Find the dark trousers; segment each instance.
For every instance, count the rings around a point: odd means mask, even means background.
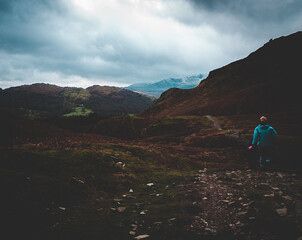
[[[259,157],[260,163],[260,168],[263,169],[267,169],[268,166],[271,162],[272,161],[273,149],[272,147],[258,147],[259,151],[260,159]]]

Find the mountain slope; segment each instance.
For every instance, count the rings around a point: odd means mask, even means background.
[[[195,89],[184,90],[172,88],[162,94],[158,101],[143,113],[143,115],[156,118],[165,116],[188,115],[203,115],[207,114],[220,115],[231,114],[284,112],[300,110],[300,105],[302,98],[299,87],[301,77],[300,76],[302,49],[302,31],[291,35],[273,40],[271,40],[262,47],[245,58],[210,72],[209,76],[204,80]]]
[[[204,76],[201,74],[197,75],[196,75],[183,78],[171,78],[162,80],[158,82],[152,83],[140,83],[131,85],[125,88],[127,89],[144,93],[148,95],[159,97],[162,93],[170,88],[177,87],[175,88],[188,89],[193,88],[197,86],[200,83]]]
[[[89,93],[91,95],[89,101],[87,101],[87,106],[97,113],[101,115],[106,115],[104,116],[113,115],[119,115],[129,113],[138,113],[144,110],[153,103],[152,99],[146,96],[129,90],[116,87],[100,86],[95,85],[86,89]]]
[[[35,84],[31,85],[27,85],[5,89],[0,92],[0,108],[35,117],[40,117],[59,116],[66,114],[73,116],[77,115],[77,111],[84,114],[94,112],[102,116],[110,116],[131,113],[138,113],[142,111],[152,104],[152,100],[146,96],[128,90],[115,87],[101,86],[93,86],[86,89],[70,87],[63,87],[47,84]]]

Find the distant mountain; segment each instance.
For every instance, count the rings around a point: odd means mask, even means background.
[[[49,84],[37,83],[39,84],[27,85],[5,89],[0,92],[0,108],[9,111],[26,116],[30,118],[48,117],[55,116],[84,116],[92,113],[96,113],[101,116],[112,116],[133,113],[138,113],[144,110],[153,103],[153,100],[149,97],[129,90],[116,87],[100,86],[93,86],[86,89],[71,87],[61,87]]]
[[[142,114],[144,116],[157,118],[166,116],[189,115],[207,115],[205,114],[220,115],[237,114],[286,112],[301,111],[301,107],[302,97],[300,85],[302,64],[301,60],[302,52],[302,31],[291,35],[271,40],[262,47],[245,58],[210,72],[209,76],[199,84],[197,88],[186,90],[172,88],[162,94],[159,100]]]
[[[171,88],[189,89],[192,88],[196,87],[201,81],[204,77],[204,75],[201,74],[182,78],[173,78],[165,79],[155,83],[143,83],[133,84],[127,87],[126,88],[126,89],[143,93],[149,95],[153,96],[158,97],[165,91]]]

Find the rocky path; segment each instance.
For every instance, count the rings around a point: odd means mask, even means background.
[[[192,183],[186,186],[186,196],[192,203],[192,209],[195,209],[194,221],[188,227],[188,231],[192,231],[209,239],[301,239],[302,233],[302,179],[295,174],[276,172],[256,172],[248,170],[223,171],[212,173],[205,171],[201,172],[195,176]]]
[[[206,116],[208,119],[209,120],[213,122],[214,126],[214,128],[218,130],[222,130],[220,123],[211,116],[210,115],[206,115]]]
[[[222,128],[220,123],[210,115],[206,115],[207,119],[213,122],[213,127],[219,131],[220,131],[224,130],[228,132],[228,136],[229,135],[232,137],[239,138],[240,136],[240,131],[235,129],[224,129]],[[246,139],[244,139],[242,140],[246,142]]]

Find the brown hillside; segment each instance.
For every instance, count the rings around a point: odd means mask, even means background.
[[[29,111],[33,112],[38,116],[48,117],[61,116],[73,112],[76,106],[82,106],[93,111],[101,116],[113,116],[131,113],[137,113],[141,112],[151,105],[153,102],[152,98],[132,91],[116,87],[102,86],[93,86],[86,89],[73,87],[61,87],[49,84],[39,83],[35,84],[9,88],[1,91],[0,98],[0,109],[17,113],[21,111],[21,115]]]
[[[97,113],[101,115],[109,116],[114,115],[120,115],[128,113],[138,113],[143,111],[153,103],[152,98],[129,90],[116,87],[103,86],[99,86],[95,85],[86,89],[91,95],[88,102],[87,101],[87,106],[92,109]]]
[[[210,72],[208,78],[203,81],[195,89],[184,90],[172,88],[162,94],[158,101],[143,113],[144,116],[157,118],[166,116],[189,115],[204,115],[206,114],[219,115],[259,113],[269,113],[295,111],[300,109],[300,105],[302,101],[302,96],[298,87],[301,80],[300,70],[302,66],[301,60],[302,52],[302,32],[298,32],[291,35],[273,40],[271,40],[262,47],[245,58]]]

